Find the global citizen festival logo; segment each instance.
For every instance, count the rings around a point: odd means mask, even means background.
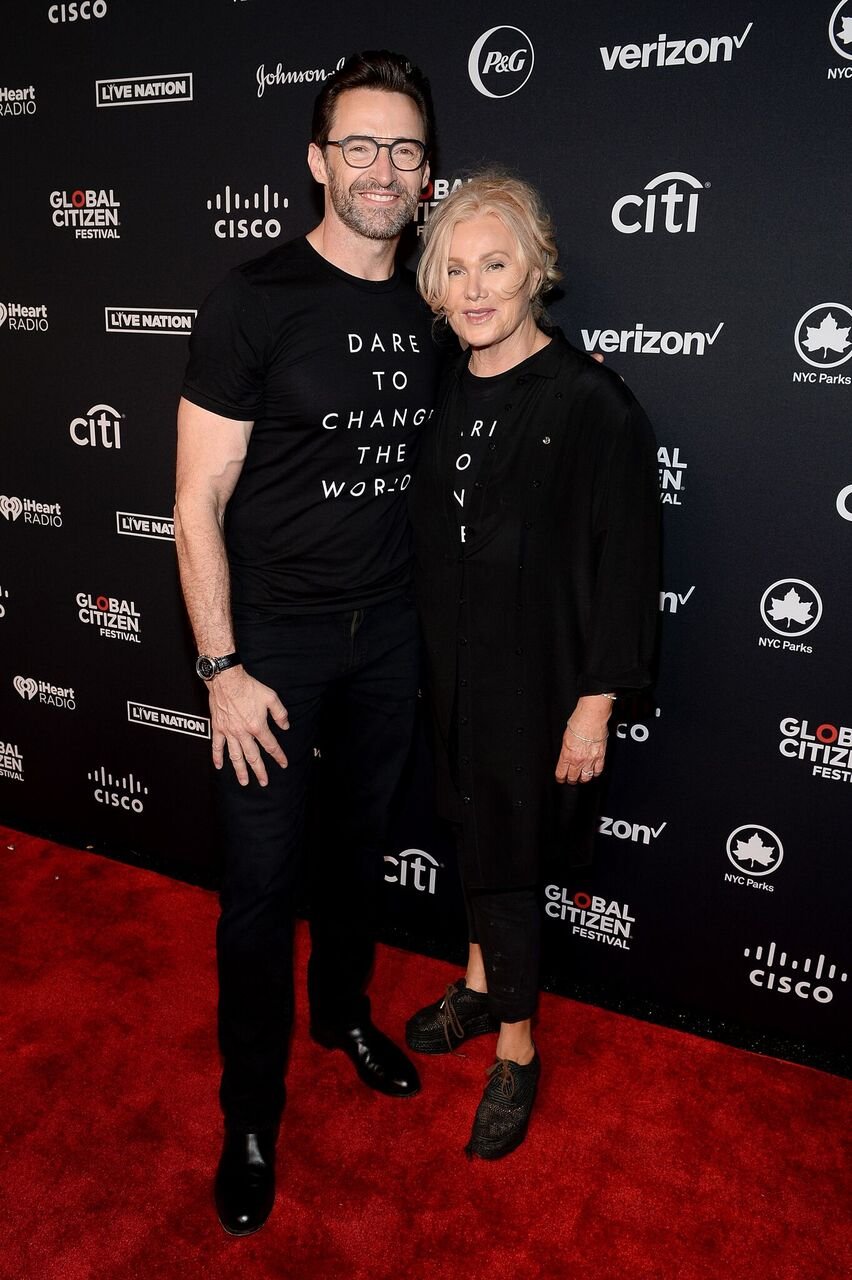
[[[546,903],[545,912],[549,917],[570,923],[572,934],[583,939],[615,947],[627,951],[631,949],[629,944],[635,919],[629,912],[629,905],[590,895],[582,890],[570,895],[568,889],[552,884],[545,888]]]
[[[101,637],[108,639],[115,639],[140,644],[141,615],[134,601],[109,597],[102,595],[95,596],[80,592],[75,598],[78,609],[78,618],[81,623],[96,627]]]
[[[59,503],[50,503],[42,502],[29,498],[20,498],[16,496],[0,495],[0,514],[10,523],[16,522],[22,515],[24,524],[36,524],[44,526],[61,527],[62,523],[61,507]]]
[[[670,171],[651,180],[643,189],[647,194],[628,194],[617,199],[612,207],[611,218],[613,227],[622,234],[632,234],[642,231],[648,235],[661,228],[671,234],[696,232],[700,191],[710,187],[710,183],[702,183],[690,174],[680,171]],[[632,214],[641,212],[642,216],[630,221],[626,219]],[[657,191],[663,184],[667,184],[662,191]],[[662,212],[661,221],[658,216]]]
[[[385,855],[384,862],[389,866],[384,875],[385,882],[429,895],[435,895],[437,887],[437,876],[442,864],[424,850],[411,848],[400,852],[398,856]]]
[[[530,38],[519,28],[512,26],[497,26],[489,29],[478,38],[471,49],[468,60],[468,71],[471,82],[478,92],[492,99],[512,96],[525,86],[532,73],[534,65],[534,50]]]
[[[586,351],[595,351],[661,355],[705,355],[705,349],[714,345],[725,323],[720,321],[712,333],[704,331],[667,331],[655,330],[638,321],[634,328],[617,330],[611,329],[582,329],[581,334]]]
[[[44,680],[37,680],[31,677],[24,677],[19,675],[14,677],[12,682],[15,690],[24,701],[32,701],[35,697],[41,704],[74,711],[76,707],[74,688],[58,686]]]
[[[9,331],[26,332],[43,332],[49,329],[46,304],[36,306],[10,302],[4,303],[0,302],[0,328],[8,322]]]
[[[0,118],[11,116],[34,115],[38,109],[35,98],[35,89],[33,84],[23,88],[5,87],[0,87]]]
[[[657,452],[657,456],[661,503],[668,505],[682,505],[682,495],[685,490],[684,482],[685,474],[688,464],[681,459],[678,445],[671,449],[662,445]]]
[[[852,341],[849,336],[852,325],[852,308],[842,303],[822,303],[810,308],[799,320],[794,331],[794,344],[799,357],[807,364],[821,372],[794,371],[792,377],[793,382],[829,385],[852,386],[852,376],[826,372],[846,363],[852,356]]]
[[[760,613],[765,624],[779,639],[762,636],[758,638],[759,646],[803,653],[813,653],[812,646],[799,642],[798,637],[806,635],[818,625],[822,615],[822,601],[816,589],[803,580],[792,578],[779,579],[765,590],[760,603]]]
[[[852,0],[841,0],[832,13],[828,26],[828,37],[832,47],[837,55],[846,60],[852,62]],[[842,66],[838,67],[830,67],[827,72],[827,79],[852,78],[852,66]]]
[[[432,178],[422,192],[415,215],[414,219],[418,238],[422,235],[431,215],[440,202],[470,180],[459,177],[449,179],[443,178]]]
[[[72,228],[76,239],[117,239],[121,237],[118,229],[120,204],[112,189],[77,189],[70,192],[57,190],[52,192],[50,196],[53,223],[57,228]]]
[[[219,211],[229,215],[233,212],[243,211],[245,216],[216,218],[213,224],[214,235],[220,239],[276,238],[282,234],[281,222],[275,217],[269,218],[259,216],[261,212],[265,215],[274,210],[285,209],[289,206],[289,198],[271,190],[265,183],[263,188],[249,195],[242,196],[226,184],[224,191],[205,201],[207,209]]]
[[[766,882],[761,878],[773,874],[781,864],[784,854],[782,843],[775,833],[768,828],[759,824],[747,824],[737,827],[727,838],[726,851],[729,862],[736,869],[736,873],[726,872],[724,878],[726,882],[755,888],[770,892],[774,891],[774,886]]]
[[[74,444],[81,447],[100,447],[117,450],[121,448],[121,424],[125,417],[109,404],[95,404],[82,416],[73,418],[69,426],[69,434]]]
[[[798,759],[810,764],[812,776],[835,781],[852,782],[852,727],[822,722],[811,732],[809,720],[800,720],[794,717],[784,717],[779,724],[781,739],[779,743],[780,754],[788,759]]]
[[[0,779],[22,782],[24,781],[24,773],[23,758],[19,747],[12,743],[0,741]]]
[[[741,49],[754,24],[749,22],[741,36],[715,36],[707,38],[673,39],[662,33],[653,41],[636,44],[616,45],[611,47],[601,46],[599,50],[605,71],[611,71],[619,67],[625,70],[653,67],[679,67],[719,61],[731,62],[735,50]]]
[[[148,795],[148,787],[144,785],[130,773],[121,777],[115,777],[101,765],[87,773],[87,778],[94,783],[93,796],[96,802],[111,808],[118,808],[141,815],[144,809],[144,803],[140,796]]]
[[[794,994],[802,999],[812,999],[819,1004],[828,1004],[833,1000],[835,992],[827,984],[835,979],[844,984],[847,980],[847,971],[839,971],[835,964],[826,962],[826,955],[820,954],[815,962],[810,956],[802,962],[796,959],[789,959],[786,951],[780,949],[774,940],[765,948],[762,943],[755,948],[752,956],[752,947],[744,947],[743,956],[757,962],[748,974],[748,978],[752,985],[777,994]],[[778,975],[773,967],[777,964],[779,968],[789,967],[794,976],[787,974]]]

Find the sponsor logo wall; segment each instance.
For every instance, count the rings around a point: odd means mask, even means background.
[[[591,868],[549,868],[542,886],[544,977],[557,989],[617,990],[805,1040],[839,1043],[849,1016],[848,784],[852,779],[850,544],[849,391],[852,386],[852,312],[843,211],[852,201],[847,125],[852,84],[852,3],[756,0],[731,18],[663,4],[555,7],[538,0],[501,10],[473,0],[446,26],[428,7],[399,14],[394,40],[424,64],[435,90],[440,145],[407,242],[410,265],[433,212],[484,161],[515,168],[542,188],[557,228],[564,279],[549,312],[580,351],[600,352],[641,401],[654,425],[665,546],[660,595],[660,676],[653,695],[619,699],[613,716]],[[0,214],[4,242],[18,246],[0,274],[0,348],[7,362],[0,492],[0,821],[149,859],[160,869],[215,883],[216,830],[211,807],[209,709],[180,600],[174,557],[174,411],[192,328],[207,293],[231,268],[314,226],[319,205],[304,162],[314,96],[351,48],[388,41],[384,7],[332,5],[321,27],[309,10],[289,12],[285,32],[276,5],[214,0],[201,23],[166,0],[150,0],[145,19],[161,38],[142,47],[126,0],[12,1],[0,95],[0,127],[10,181]],[[427,766],[417,765],[383,864],[388,934],[455,953],[465,943],[453,847],[432,817]],[[412,471],[378,421],[363,462],[398,464],[400,490]],[[353,359],[381,359],[368,318],[350,340]],[[346,501],[332,475],[324,496]],[[329,414],[329,435],[347,421]]]

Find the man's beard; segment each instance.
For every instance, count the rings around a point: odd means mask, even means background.
[[[378,240],[393,239],[400,235],[407,224],[414,218],[419,200],[418,194],[408,190],[396,180],[384,186],[371,179],[360,179],[347,188],[340,182],[335,174],[329,171],[328,188],[333,207],[343,223],[366,238]],[[381,205],[369,206],[358,200],[357,193],[365,190],[386,191],[398,195],[399,201],[386,207]]]

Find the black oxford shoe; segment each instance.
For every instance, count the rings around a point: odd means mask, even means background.
[[[271,1211],[275,1195],[275,1131],[270,1129],[251,1133],[226,1132],[224,1144],[215,1179],[215,1202],[219,1220],[225,1231],[234,1236],[247,1236],[261,1229]]]
[[[367,1019],[361,1026],[335,1030],[312,1024],[311,1035],[315,1042],[328,1049],[341,1049],[352,1061],[359,1077],[367,1086],[387,1095],[398,1097],[411,1096],[419,1092],[421,1085],[416,1068],[400,1049]]]

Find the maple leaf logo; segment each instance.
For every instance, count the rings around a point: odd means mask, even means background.
[[[811,613],[813,602],[803,601],[793,586],[790,588],[781,600],[771,596],[771,605],[767,612],[776,622],[787,621],[788,630],[791,623],[797,623],[803,625],[811,621]]]
[[[806,326],[807,336],[803,341],[802,345],[812,352],[823,350],[823,358],[827,359],[829,350],[842,355],[846,349],[851,345],[848,337],[851,326],[839,327],[830,311],[824,318],[818,327]]]
[[[852,44],[852,18],[845,16],[842,20],[842,25],[840,31],[836,33],[838,38],[846,44]]]
[[[732,851],[734,857],[741,862],[750,862],[753,870],[756,862],[767,868],[775,861],[775,850],[773,846],[764,844],[759,834],[755,831],[747,841],[738,840]]]

